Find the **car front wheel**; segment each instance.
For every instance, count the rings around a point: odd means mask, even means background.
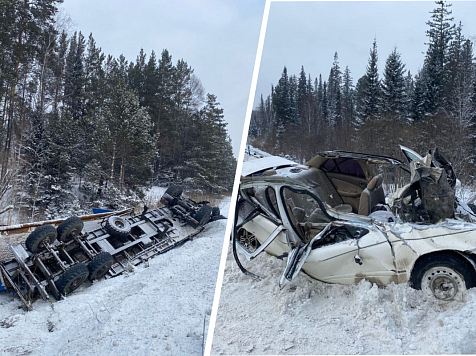
[[[424,256],[416,265],[412,274],[411,282],[411,286],[416,289],[420,289],[440,300],[448,301],[461,298],[465,290],[476,286],[476,274],[474,269],[471,264],[462,258],[447,254]]]

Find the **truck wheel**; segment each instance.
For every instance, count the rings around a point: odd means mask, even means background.
[[[183,187],[175,185],[170,185],[167,189],[164,194],[168,194],[174,198],[178,198],[182,195],[183,191]]]
[[[194,217],[199,223],[197,227],[202,226],[207,223],[209,222],[212,212],[212,207],[208,205],[205,205],[201,207]]]
[[[131,226],[129,222],[125,219],[121,217],[117,216],[112,216],[110,217],[109,217],[106,223],[105,228],[106,230],[111,236],[121,238],[126,238],[128,237],[131,230]]]
[[[212,217],[217,218],[220,216],[220,208],[218,207],[213,207],[212,210]]]
[[[436,298],[442,300],[447,301],[455,299],[459,299],[462,294],[465,290],[476,286],[476,275],[474,270],[471,265],[461,258],[447,254],[434,255],[424,256],[417,264],[412,272],[410,283],[413,288],[424,290],[427,294],[432,295]]]
[[[56,286],[61,295],[65,296],[71,293],[75,290],[88,278],[89,272],[88,268],[85,264],[81,263],[77,263],[65,271],[55,283]]]
[[[57,236],[57,232],[53,225],[44,225],[35,229],[26,239],[25,244],[28,250],[33,253],[38,253],[44,250],[43,242],[53,243]]]
[[[106,252],[102,252],[97,255],[90,261],[88,265],[89,275],[88,279],[92,282],[93,280],[100,279],[105,276],[111,267],[114,262],[114,258],[110,253]]]
[[[58,240],[62,242],[67,242],[73,240],[77,236],[81,234],[84,224],[82,220],[76,216],[72,216],[64,221],[58,226],[57,230]]]

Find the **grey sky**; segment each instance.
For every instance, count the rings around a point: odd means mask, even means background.
[[[130,61],[134,61],[142,47],[148,55],[153,49],[159,58],[163,48],[168,49],[174,62],[182,58],[192,67],[207,92],[215,94],[224,110],[225,118],[233,144],[235,156],[237,157],[241,138],[252,76],[265,0],[241,0],[231,1],[215,0],[189,1],[103,0],[65,0],[62,6],[74,23],[74,30],[80,31],[87,37],[91,31],[97,43],[105,53],[118,57],[121,53]]]
[[[376,36],[379,59],[379,71],[382,72],[386,59],[396,45],[407,68],[414,75],[422,65],[427,39],[425,35],[426,23],[430,18],[429,12],[436,7],[434,1],[416,2],[409,1],[397,2],[346,2],[318,1],[316,2],[275,2],[271,4],[254,105],[257,105],[261,93],[266,97],[270,92],[270,84],[276,84],[280,77],[284,66],[288,68],[288,73],[298,75],[303,64],[306,74],[311,74],[313,79],[322,73],[323,80],[327,81],[335,52],[338,52],[340,66],[343,71],[348,64],[355,85],[358,79],[364,74],[373,40]],[[462,21],[464,37],[476,40],[476,1],[455,1],[451,7],[455,22]]]

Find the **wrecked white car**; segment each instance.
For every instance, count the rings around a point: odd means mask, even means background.
[[[251,261],[263,251],[279,258],[287,258],[287,264],[280,280],[281,287],[293,279],[302,271],[319,281],[349,285],[355,284],[364,279],[382,286],[392,283],[409,283],[414,289],[421,289],[441,300],[459,299],[466,289],[476,286],[476,217],[470,208],[455,197],[456,178],[451,165],[437,149],[422,157],[412,150],[401,147],[410,164],[393,158],[352,152],[334,151],[322,152],[303,165],[286,162],[259,165],[257,161],[250,161],[252,169],[244,167],[245,175],[241,179],[233,232],[233,251],[236,262],[243,272],[254,277],[259,277],[246,269],[239,260],[238,252]],[[384,191],[384,177],[395,182],[397,176],[409,183],[386,197]]]

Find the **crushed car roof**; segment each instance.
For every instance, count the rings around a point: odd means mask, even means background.
[[[241,175],[246,176],[269,169],[275,168],[274,169],[298,165],[297,163],[287,159],[281,157],[275,156],[271,156],[253,160],[247,161],[245,166],[243,166]]]
[[[366,161],[372,164],[385,164],[402,166],[406,166],[408,165],[399,160],[391,157],[369,154],[355,152],[351,152],[338,150],[332,151],[324,151],[319,153],[314,157],[305,163],[308,166],[318,168],[328,159],[335,158],[350,158],[362,160]]]

